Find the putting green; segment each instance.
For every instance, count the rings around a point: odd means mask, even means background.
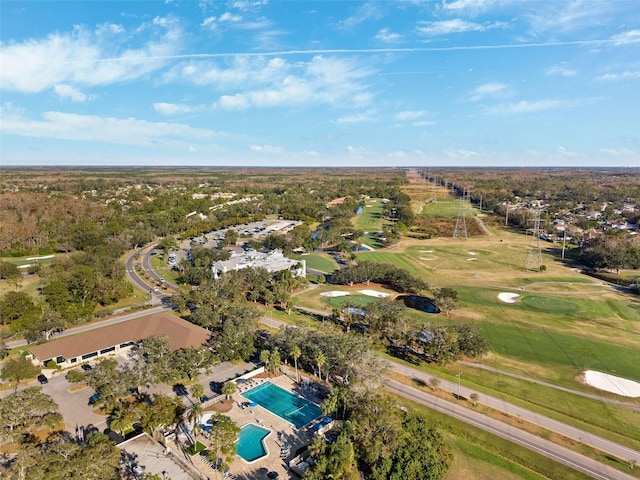
[[[577,305],[569,301],[563,300],[545,296],[526,296],[522,298],[522,302],[528,306],[539,310],[550,311],[560,313],[567,313],[575,311],[579,308]]]

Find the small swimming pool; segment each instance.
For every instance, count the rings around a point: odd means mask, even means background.
[[[237,443],[237,454],[247,462],[252,462],[266,455],[267,452],[263,442],[264,438],[269,435],[270,430],[252,424],[248,424],[240,428],[241,429]]]
[[[302,427],[321,415],[320,407],[305,399],[289,392],[269,382],[266,382],[258,386],[243,393],[244,397],[258,404],[266,409],[291,423],[297,428]]]

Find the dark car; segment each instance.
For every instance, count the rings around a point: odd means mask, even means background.
[[[47,384],[48,382],[48,378],[43,374],[41,374],[37,376],[37,379],[40,384]]]
[[[83,364],[81,367],[84,371],[88,372],[88,371],[92,370],[92,366],[88,364]]]
[[[89,397],[89,402],[88,400],[89,405],[93,405],[97,403],[100,398],[100,393],[96,393],[98,392],[95,393]]]

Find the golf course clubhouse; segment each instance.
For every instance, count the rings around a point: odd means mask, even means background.
[[[210,335],[209,331],[166,312],[144,316],[57,339],[43,344],[28,347],[34,361],[44,366],[52,360],[63,369],[97,358],[117,354],[139,342],[151,336],[168,336],[172,351],[188,347],[200,347],[206,343]]]

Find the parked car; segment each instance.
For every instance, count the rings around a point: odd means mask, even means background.
[[[89,405],[94,405],[100,398],[100,393],[97,392],[95,393],[89,397],[89,402],[88,400]]]
[[[80,367],[86,372],[90,371],[92,370],[92,366],[88,364],[84,364]]]
[[[40,384],[47,384],[48,382],[48,378],[43,374],[41,374],[37,376],[37,379]]]

